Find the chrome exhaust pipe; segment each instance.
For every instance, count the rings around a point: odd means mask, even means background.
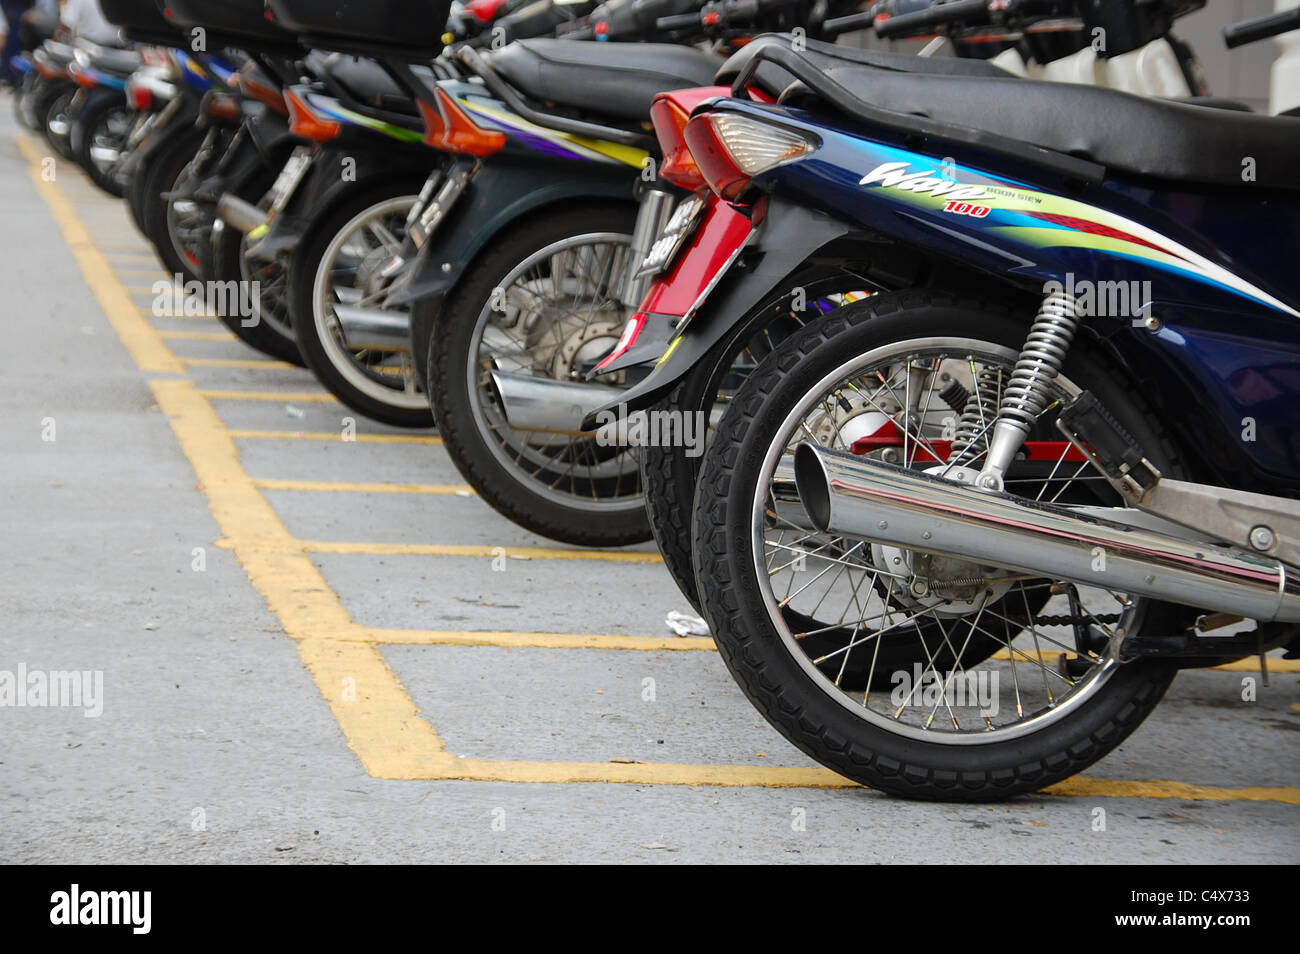
[[[796,450],[794,467],[797,492],[812,523],[821,531],[877,541],[908,549],[933,552],[1025,573],[1159,599],[1263,621],[1300,622],[1300,584],[1283,563],[1263,555],[1124,523],[1128,511],[1116,508],[1114,520],[1056,505],[1030,501],[1000,492],[987,491],[850,454],[803,444]]]
[[[218,218],[240,233],[247,234],[267,223],[267,214],[259,208],[231,193],[225,193],[218,202],[216,213]]]
[[[574,436],[593,433],[582,429],[581,424],[588,413],[618,398],[623,389],[593,383],[573,383],[495,370],[490,373],[508,424],[517,430],[570,435]]]
[[[410,351],[410,321],[408,313],[336,303],[333,307],[336,316],[343,329],[347,345],[352,348],[386,351]]]

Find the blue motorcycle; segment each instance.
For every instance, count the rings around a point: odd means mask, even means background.
[[[1300,126],[1295,118],[1133,96],[1116,90],[1013,78],[972,65],[929,72],[891,68],[889,58],[773,36],[746,49],[731,95],[695,109],[683,138],[713,192],[752,217],[754,233],[707,300],[679,324],[654,372],[621,398],[627,410],[652,406],[734,326],[740,303],[764,299],[811,260],[865,277],[887,267],[893,288],[844,306],[794,332],[749,374],[717,426],[704,459],[693,514],[695,569],[703,609],[725,662],[751,701],[796,747],[847,777],[901,796],[982,801],[1035,790],[1082,771],[1123,741],[1155,706],[1177,672],[1300,645],[1300,280],[1292,269],[1300,243]],[[1300,29],[1300,10],[1230,29],[1229,44]],[[745,96],[757,69],[781,68],[794,79],[774,105]],[[991,17],[1013,5],[988,4]]]

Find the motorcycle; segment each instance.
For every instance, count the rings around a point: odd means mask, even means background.
[[[884,246],[849,270],[839,258],[804,254],[798,274],[790,269],[808,232],[792,223],[789,236],[760,241],[747,217],[704,188],[701,224],[729,220],[727,233],[687,222],[680,227],[688,236],[699,227],[699,244],[666,235],[657,245],[673,253],[650,264],[660,275],[616,350],[602,360],[596,373],[657,364],[680,326],[715,296],[722,318],[713,336],[691,337],[646,382],[647,393],[636,387],[619,406],[598,408],[607,419],[616,412],[624,419],[643,407],[648,420],[699,421],[699,441],[655,440],[640,448],[648,512],[665,564],[692,608],[699,609],[689,523],[704,442],[741,381],[785,336],[835,305],[880,291],[924,284],[932,280],[911,257]],[[1171,24],[1198,4],[1175,3],[1152,20],[1160,29],[1119,29],[1113,15],[1127,3],[1102,4],[1028,3],[1002,8],[997,23],[989,23],[989,4],[922,4],[876,3],[862,13],[826,22],[833,34],[868,27],[893,38],[941,34],[953,43],[960,57],[903,56],[811,44],[810,49],[842,59],[847,69],[858,63],[889,71],[1007,79],[1009,57],[1024,71],[1055,81],[1080,79],[1079,58],[1096,56],[1090,45],[1095,29],[1108,25],[1110,59],[1146,64],[1145,70],[1092,71],[1093,82],[1119,75],[1128,91],[1179,93],[1168,66],[1176,58],[1189,77],[1200,73],[1189,48],[1172,37]],[[682,137],[690,108],[675,111],[675,122],[657,124],[665,153],[689,155]],[[796,78],[764,61],[756,75],[771,97],[777,97]],[[718,79],[731,82],[749,60],[752,50],[729,61]],[[733,267],[744,253],[752,257],[742,283]],[[1025,39],[997,51],[989,41],[1013,36]],[[790,249],[791,253],[760,258],[767,246]],[[583,426],[598,427],[597,414],[589,414]],[[793,37],[759,42],[795,44]]]
[[[857,271],[888,248],[919,265],[918,280],[837,309],[781,341],[735,393],[705,454],[692,515],[698,594],[721,655],[749,699],[796,747],[847,777],[897,795],[959,801],[999,799],[1034,790],[1082,771],[1121,743],[1155,707],[1177,671],[1300,646],[1300,457],[1296,449],[1299,289],[1286,265],[1299,243],[1296,119],[1134,96],[1120,91],[1005,77],[897,72],[784,42],[754,43],[728,97],[697,106],[683,136],[710,188],[760,223],[753,247],[786,257],[823,255]],[[689,319],[642,393],[672,384],[674,356],[715,336],[735,288]],[[773,105],[748,99],[745,88],[765,62],[798,78]],[[1300,13],[1290,10],[1250,27],[1257,39],[1300,28]],[[802,247],[770,244],[798,221]]]

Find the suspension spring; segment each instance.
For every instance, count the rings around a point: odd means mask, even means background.
[[[1073,296],[1065,294],[1052,294],[1045,299],[1031,328],[1001,401],[999,423],[1005,422],[1025,435],[1047,406],[1050,385],[1061,369],[1078,326],[1077,306]]]
[[[1002,369],[986,366],[977,373],[975,390],[969,393],[956,427],[952,448],[952,460],[974,459],[987,450],[989,434],[997,417],[1002,391]]]

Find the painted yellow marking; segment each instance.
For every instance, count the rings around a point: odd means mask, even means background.
[[[72,252],[85,280],[122,343],[142,371],[183,375],[183,370],[154,328],[139,315],[137,307],[125,293],[104,256],[93,243],[88,233],[54,183],[45,181],[41,175],[41,155],[26,136],[20,136],[15,139],[20,151],[29,162],[29,175],[37,191],[46,202],[65,242]]]
[[[255,391],[238,390],[204,389],[200,393],[203,397],[213,400],[254,401],[263,401],[295,403],[337,403],[336,399],[327,392]]]
[[[160,336],[167,340],[183,340],[225,342],[233,342],[238,340],[236,336],[229,332],[216,332],[178,330],[176,331],[161,331]]]
[[[376,493],[444,495],[474,495],[473,489],[469,485],[446,484],[413,484],[370,482],[338,482],[270,479],[254,479],[255,485],[261,489],[321,492]]]
[[[307,554],[295,551],[295,541],[276,513],[240,465],[235,444],[207,399],[188,381],[156,381],[151,384],[160,407],[168,417],[223,533],[236,543],[233,551],[250,579],[282,623],[287,634],[298,641],[300,655],[366,771],[377,777],[402,777],[412,764],[425,764],[443,754],[443,743],[418,711],[373,644],[331,639],[351,631],[354,624]],[[276,543],[275,548],[240,545],[238,540],[263,539]]]
[[[297,366],[284,361],[270,359],[235,359],[193,358],[183,357],[179,359],[186,367],[233,368],[259,370],[301,370]]]
[[[319,541],[299,541],[302,547],[309,553],[336,554],[392,555],[472,557],[491,557],[502,556],[515,559],[546,559],[579,560],[648,564],[662,563],[662,556],[656,552],[620,551],[539,547],[441,544],[421,544],[365,542]]]
[[[441,438],[436,436],[397,434],[356,434],[345,440],[341,432],[311,432],[247,429],[230,429],[229,434],[236,439],[269,440],[300,440],[351,443],[390,444],[412,444],[438,446],[442,444]]]
[[[1257,656],[1207,668],[1219,671],[1240,672],[1259,672],[1259,664]],[[1300,673],[1300,660],[1291,660],[1268,656],[1268,670],[1273,673]],[[1074,658],[1076,654],[1071,652],[1045,652],[1038,658],[1049,668],[1055,666],[1060,656]],[[1031,649],[1014,653],[1015,662],[1035,664],[1035,654]],[[1012,659],[1012,654],[1005,650],[999,650],[990,658],[1001,661],[1008,661]]]
[[[1043,789],[1044,794],[1077,797],[1148,798],[1172,798],[1190,800],[1229,801],[1269,801],[1300,805],[1300,787],[1247,787],[1235,788],[1204,786],[1169,780],[1114,780],[1080,776],[1076,776]]]
[[[670,651],[711,651],[716,649],[713,639],[707,637],[647,636],[624,634],[599,634],[501,631],[440,631],[364,628],[359,627],[347,635],[339,638],[380,644],[484,646],[508,648],[581,649],[657,652]]]

